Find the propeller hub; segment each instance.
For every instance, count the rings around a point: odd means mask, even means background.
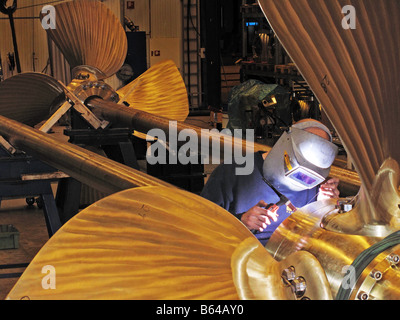
[[[109,101],[117,103],[120,100],[118,95],[110,85],[101,80],[92,79],[92,75],[86,80],[81,80],[75,79],[69,84],[67,88],[83,103],[94,97],[98,97],[106,101]]]

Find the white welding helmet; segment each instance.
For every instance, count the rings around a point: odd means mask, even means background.
[[[293,125],[286,133],[285,131],[268,154],[263,165],[263,172],[264,176],[276,189],[287,188],[294,191],[300,191],[313,188],[325,181],[329,174],[331,166],[337,154],[338,150],[337,146],[331,142],[332,137],[328,128],[319,122],[313,121],[307,121]],[[321,128],[328,134],[330,141],[327,140],[317,135],[304,130],[311,127]]]

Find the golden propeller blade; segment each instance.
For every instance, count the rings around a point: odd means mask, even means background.
[[[397,86],[400,81],[400,62],[398,58],[400,54],[400,33],[392,31],[399,30],[400,4],[397,0],[372,1],[368,0],[343,1],[338,0],[259,0],[260,5],[277,36],[318,98],[353,160],[362,181],[369,191],[377,172],[385,160],[390,157],[400,161],[400,150],[394,137],[400,136],[398,101],[400,101],[400,91]],[[355,7],[356,29],[344,29],[342,23],[345,16],[341,9],[347,4]]]
[[[114,193],[84,210],[65,224],[43,247],[19,280],[8,299],[28,298],[33,299],[213,299],[288,299],[294,296],[290,286],[281,287],[281,275],[284,268],[295,266],[309,282],[307,297],[315,299],[330,299],[330,289],[323,270],[315,257],[305,252],[290,256],[281,263],[277,263],[248,229],[232,215],[217,205],[201,197],[179,189],[157,179],[66,142],[59,141],[52,136],[13,120],[0,116],[0,134],[10,141],[14,146],[67,173],[72,177],[106,193]],[[47,271],[56,273],[55,278],[43,276]],[[55,285],[57,291],[47,290]]]
[[[174,62],[170,60],[166,60],[153,66],[140,76],[124,87],[117,91],[121,98],[120,102],[125,101],[129,103],[130,107],[153,114],[167,118],[171,120],[182,121],[186,120],[189,113],[189,106],[187,92],[185,84],[179,71]]]
[[[228,212],[211,202],[191,193],[174,188],[160,187],[143,187],[123,191],[103,199],[83,210],[63,226],[44,246],[30,264],[9,294],[7,299],[202,299],[290,299],[294,297],[290,286],[283,286],[281,276],[283,269],[292,266],[306,278],[309,298],[331,299],[330,289],[323,270],[316,259],[310,253],[302,252],[278,264],[246,227]]]
[[[58,81],[51,77],[40,73],[22,73],[7,79],[0,83],[0,114],[6,117],[23,123],[32,126],[37,124],[50,116],[51,111],[55,111],[65,100],[65,94],[62,86]]]
[[[124,63],[127,52],[127,41],[125,32],[120,22],[111,11],[102,2],[95,0],[75,0],[77,1],[64,2],[54,5],[56,12],[56,28],[52,29],[46,29],[50,37],[61,51],[72,68],[83,66],[89,66],[89,70],[97,69],[97,79],[110,77],[118,71]]]
[[[348,214],[340,217],[346,219],[352,216],[351,221],[342,222],[336,221],[338,229],[357,232],[366,225],[374,225],[389,224],[393,226],[400,226],[400,209],[392,206],[399,196],[397,190],[398,185],[382,189],[382,176],[389,176],[388,172],[395,177],[399,176],[400,150],[397,139],[400,135],[400,114],[398,106],[400,99],[400,91],[398,87],[400,80],[400,35],[399,30],[400,2],[396,0],[375,1],[371,0],[259,0],[260,5],[272,28],[305,79],[312,89],[339,135],[354,164],[362,183],[365,202],[361,219]],[[382,196],[384,189],[386,200]]]

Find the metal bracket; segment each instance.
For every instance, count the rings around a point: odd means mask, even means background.
[[[109,125],[108,121],[98,119],[76,96],[76,95],[69,90],[64,84],[60,82],[64,89],[66,95],[68,99],[40,128],[39,130],[47,133],[56,122],[72,107],[91,125],[94,129],[105,128]]]
[[[59,119],[72,107],[72,104],[68,101],[67,101],[63,103],[63,105],[59,108],[58,108],[56,112],[54,112],[52,116],[38,129],[43,132],[48,133],[50,130]]]
[[[6,151],[11,155],[14,155],[17,151],[17,149],[11,145],[8,141],[1,136],[0,137],[0,144],[4,149]]]

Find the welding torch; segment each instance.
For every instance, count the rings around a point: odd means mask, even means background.
[[[294,213],[297,209],[291,202],[288,198],[281,193],[267,180],[263,177],[264,182],[276,193],[279,198],[279,201],[274,204],[270,204],[265,208],[269,211],[273,213],[276,213],[280,206],[285,205],[291,209]]]

